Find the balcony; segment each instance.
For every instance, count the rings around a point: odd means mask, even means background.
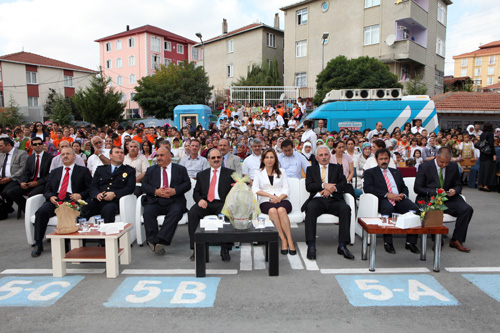
[[[427,0],[411,0],[409,1],[402,2],[395,6],[395,11],[394,16],[397,20],[402,19],[409,18],[417,22],[421,26],[425,27],[427,23],[428,16],[427,9],[428,11],[429,1]]]
[[[427,47],[427,29],[416,21],[411,18],[406,18],[404,19],[400,19],[395,21],[395,31],[396,41],[411,40],[425,48]]]
[[[411,40],[401,40],[403,41],[398,41],[394,43],[393,48],[394,60],[411,60],[423,65],[427,64],[426,63],[426,54],[427,50],[423,47],[415,42]]]

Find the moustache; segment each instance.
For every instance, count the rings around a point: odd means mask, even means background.
[[[325,158],[321,160],[323,161],[321,162],[326,162],[330,160],[326,158]]]
[[[389,164],[387,163],[382,163],[381,166],[387,166]]]

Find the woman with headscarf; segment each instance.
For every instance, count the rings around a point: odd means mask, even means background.
[[[283,137],[279,137],[277,141],[277,143],[274,147],[275,152],[278,154],[282,152],[282,150],[281,145],[284,140],[284,138]]]
[[[362,153],[357,160],[357,164],[355,165],[356,169],[356,180],[355,184],[357,189],[363,189],[363,174],[364,170],[363,168],[368,158],[373,157],[371,145],[369,142],[365,142],[362,146]]]
[[[248,150],[247,146],[243,143],[238,143],[236,148],[237,150],[237,154],[236,154],[240,159],[242,163],[244,160],[248,155]]]
[[[316,147],[318,147],[325,144],[325,142],[321,139],[317,139],[316,142]]]
[[[326,141],[326,146],[330,149],[331,153],[334,147],[335,140],[334,136],[330,135],[330,137],[329,135]]]
[[[312,144],[308,141],[306,141],[303,145],[302,150],[302,154],[308,161],[311,165],[317,165],[319,164],[315,156],[312,151]]]

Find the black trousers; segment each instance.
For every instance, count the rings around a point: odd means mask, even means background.
[[[194,250],[194,235],[196,230],[199,225],[201,219],[208,215],[215,215],[220,214],[224,205],[224,202],[219,200],[215,200],[212,202],[208,202],[207,208],[204,209],[199,206],[198,203],[195,203],[188,212],[188,228],[190,240],[190,248]]]
[[[160,243],[166,245],[170,245],[176,230],[179,222],[183,215],[184,208],[171,199],[166,203],[161,203],[157,202],[153,203],[148,203],[144,205],[144,211],[143,215],[147,241],[155,244]],[[157,217],[160,215],[166,215],[159,231]]]
[[[33,188],[30,188],[26,190],[22,189],[20,184],[18,182],[17,185],[10,188],[5,194],[5,195],[13,200],[18,206],[22,211],[25,211],[26,201],[24,195],[31,197],[35,195],[42,194],[45,192],[45,185],[39,185]]]
[[[452,236],[452,240],[457,240],[461,242],[465,242],[469,223],[470,223],[474,210],[470,205],[465,202],[463,198],[459,194],[452,197],[448,197],[448,201],[445,202],[445,204],[448,208],[444,213],[451,215],[456,217],[456,223],[454,231]]]
[[[119,211],[119,202],[117,198],[112,201],[101,200],[101,201],[95,200],[97,199],[90,200],[86,206],[82,207],[82,215],[89,220],[91,216],[99,215],[103,218],[105,223],[110,223],[115,222],[115,216]]]
[[[395,207],[390,203],[388,199],[383,199],[379,200],[379,211],[381,215],[388,215],[390,218],[392,215],[392,213],[397,213],[404,214],[411,210],[415,210],[418,214],[419,209],[416,204],[407,198],[396,202]],[[406,242],[416,244],[418,236],[415,234],[408,234],[406,238]],[[383,237],[385,243],[392,243],[393,239],[392,235],[388,234],[384,234]]]
[[[310,200],[306,209],[305,226],[306,242],[308,243],[317,241],[316,240],[317,218],[323,214],[331,214],[339,217],[339,228],[338,239],[339,243],[347,244],[350,243],[350,229],[351,209],[344,201],[336,200],[329,198],[322,198],[318,197]]]
[[[11,181],[5,184],[1,185],[0,186],[0,193],[2,196],[7,202],[8,207],[12,207],[13,203],[13,202],[12,198],[8,195],[9,191],[19,185],[20,184],[16,181],[11,180]]]

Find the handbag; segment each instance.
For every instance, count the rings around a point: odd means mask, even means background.
[[[474,147],[480,150],[480,152],[485,154],[490,155],[492,154],[491,148],[487,141],[484,139],[474,144]]]

